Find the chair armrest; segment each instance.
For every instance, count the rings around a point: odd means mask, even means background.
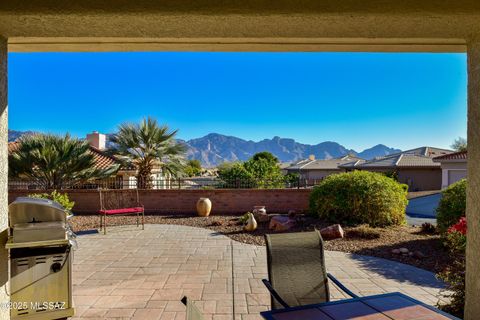
[[[269,281],[265,279],[262,279],[262,281],[270,293],[273,298],[277,301],[285,308],[289,308],[289,306],[280,296],[274,289]]]
[[[343,291],[349,295],[350,296],[354,298],[358,298],[360,296],[358,296],[351,291],[347,288],[338,280],[332,275],[329,273],[327,273],[327,277],[337,286]]]

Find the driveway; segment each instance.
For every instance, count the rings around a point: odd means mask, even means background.
[[[408,224],[420,224],[424,222],[428,222],[436,224],[436,210],[438,206],[441,197],[441,193],[437,193],[432,195],[423,196],[416,198],[410,199],[408,205],[406,209],[407,219]]]

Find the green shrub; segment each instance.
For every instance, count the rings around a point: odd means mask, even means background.
[[[35,198],[40,198],[52,200],[59,203],[61,205],[66,209],[67,213],[68,213],[73,209],[75,202],[70,200],[67,193],[60,193],[55,190],[50,194],[46,193],[29,194],[28,197]]]
[[[332,222],[350,225],[365,224],[372,226],[400,225],[405,223],[405,209],[408,202],[406,190],[404,186],[382,174],[364,171],[353,171],[355,172],[342,173],[329,176],[322,181],[319,185],[315,187],[310,196],[310,210],[320,218],[325,219]]]
[[[462,217],[466,215],[466,187],[467,183],[465,179],[463,179],[451,185],[442,192],[442,196],[439,205],[437,209],[437,224],[438,228],[441,233],[445,233],[449,227],[453,225]]]

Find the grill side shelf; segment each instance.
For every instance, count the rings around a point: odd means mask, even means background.
[[[69,240],[67,238],[63,239],[53,240],[40,241],[24,242],[20,242],[14,243],[12,237],[9,237],[9,238],[5,246],[6,249],[13,249],[29,247],[37,247],[50,246],[67,245],[69,244]]]

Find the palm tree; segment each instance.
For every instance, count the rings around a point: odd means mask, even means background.
[[[152,187],[152,172],[155,167],[159,167],[164,174],[168,174],[172,176],[177,176],[183,172],[184,164],[184,154],[186,150],[185,145],[178,143],[175,139],[178,130],[171,131],[167,125],[159,125],[155,119],[149,117],[144,119],[139,123],[124,123],[119,126],[118,133],[111,138],[115,146],[113,151],[119,159],[123,160],[127,166],[134,166],[137,170],[137,188],[147,189]]]
[[[118,171],[120,165],[114,165],[106,169],[99,169],[95,167],[95,163],[94,156],[90,150],[88,142],[73,138],[68,134],[62,136],[47,134],[35,134],[21,137],[18,142],[18,146],[9,157],[9,176],[13,178],[27,178],[35,182],[45,189],[60,189],[90,180],[109,177]]]

